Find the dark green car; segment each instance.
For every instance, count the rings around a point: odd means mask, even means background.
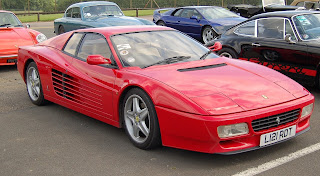
[[[156,25],[152,22],[144,19],[124,16],[124,14],[116,3],[104,1],[93,1],[89,2],[83,2],[74,4],[68,7],[65,12],[63,17],[55,20],[54,23],[54,32],[58,35],[70,31],[78,29],[89,28],[116,26],[141,25]]]

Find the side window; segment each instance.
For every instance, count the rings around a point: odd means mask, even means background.
[[[180,15],[183,10],[184,9],[180,9],[176,11],[173,15],[174,16],[180,16]]]
[[[75,56],[77,48],[78,45],[83,35],[84,34],[78,33],[74,33],[71,37],[68,42],[65,46],[63,50],[68,53]]]
[[[242,25],[235,30],[234,32],[237,34],[244,35],[255,36],[255,21],[251,21],[247,23],[246,23],[243,25]]]
[[[195,16],[199,19],[202,19],[202,15],[195,9],[194,8],[193,15]]]
[[[296,6],[303,7],[304,7],[304,2],[298,2],[296,5]]]
[[[90,33],[86,34],[81,45],[78,53],[78,57],[84,60],[86,60],[89,55],[100,55],[106,58],[111,58],[112,55],[106,40],[105,39],[102,35],[98,34],[97,34]]]
[[[79,7],[75,7],[74,9],[73,7],[72,14],[72,18],[81,18],[80,9]]]
[[[269,18],[267,19],[262,19],[258,20],[258,37],[269,38],[280,39],[284,39],[284,19],[278,18]]]
[[[72,8],[71,8],[69,9],[68,9],[66,13],[66,17],[71,17],[72,12]]]
[[[192,15],[193,17],[194,9],[184,9],[180,16],[181,17],[186,18],[190,18]]]
[[[291,25],[290,24],[289,20],[285,20],[285,35],[288,34],[292,35],[291,36],[291,39],[294,40],[296,40],[296,38]]]

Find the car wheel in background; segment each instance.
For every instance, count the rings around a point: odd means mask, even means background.
[[[204,28],[202,32],[202,40],[204,44],[208,43],[217,37],[217,35],[213,29],[211,29],[213,28],[208,26]]]
[[[28,66],[25,73],[26,77],[26,81],[27,91],[30,99],[33,104],[38,105],[43,105],[47,102],[46,101],[44,98],[41,82],[39,73],[35,62],[31,62]]]
[[[263,50],[262,53],[263,56],[266,60],[271,61],[275,61],[280,59],[281,57],[279,53],[275,51],[269,50]]]
[[[159,21],[158,20],[157,25],[161,26],[165,26],[167,25],[163,22],[165,21]]]
[[[59,26],[58,33],[58,35],[65,33],[65,30],[63,26],[61,26],[63,25]]]
[[[217,52],[219,56],[221,56],[229,58],[238,58],[236,52],[233,50],[229,48],[223,48]]]
[[[157,115],[152,101],[149,97],[143,90],[136,88],[129,90],[125,97],[123,102],[122,109],[124,125],[125,130],[130,140],[133,144],[139,148],[144,149],[149,149],[157,147],[161,145],[161,141],[160,132]]]

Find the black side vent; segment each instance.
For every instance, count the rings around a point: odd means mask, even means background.
[[[179,69],[176,71],[183,72],[189,71],[202,70],[207,69],[220,67],[228,65],[224,63],[220,64],[210,65],[206,66],[196,67],[191,68]]]
[[[66,99],[68,99],[82,105],[96,109],[103,109],[101,91],[97,90],[89,85],[82,82],[82,83],[77,79],[67,74],[54,69],[52,69],[52,75],[53,87],[56,94]]]

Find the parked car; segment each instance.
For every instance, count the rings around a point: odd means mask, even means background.
[[[71,5],[67,8],[65,12],[63,17],[58,19],[54,20],[54,31],[57,35],[73,30],[87,28],[105,27],[112,26],[140,25],[154,25],[154,23],[148,20],[140,18],[130,17],[125,16],[117,4],[112,2],[104,1],[92,1],[88,2],[82,2]]]
[[[205,43],[207,43],[212,40],[219,35],[225,32],[226,30],[239,23],[246,20],[246,18],[241,17],[225,9],[220,7],[210,6],[189,6],[187,7],[176,8],[166,9],[159,9],[154,11],[153,22],[158,25],[171,27],[175,29],[179,30]],[[162,13],[160,12],[165,10],[169,11]]]
[[[47,39],[45,35],[37,31],[27,28],[30,26],[24,26],[20,21],[15,15],[14,13],[7,11],[0,10],[0,65],[13,65],[17,63],[18,46],[33,45],[43,41]]]
[[[237,58],[244,60],[248,60],[275,69],[288,76],[310,84],[314,84],[319,85],[319,81],[320,45],[318,41],[320,36],[320,12],[316,11],[284,11],[282,12],[274,12],[266,13],[255,16],[248,20],[236,26],[228,31],[217,40],[222,44],[223,48],[217,53],[224,57]]]
[[[289,5],[293,6],[297,6],[305,8],[309,10],[310,9],[319,9],[319,0],[295,0]]]
[[[244,17],[249,18],[255,15],[267,12],[281,11],[294,10],[298,9],[299,8],[298,6],[286,5],[285,4],[285,0],[261,0],[259,4],[255,5],[245,4],[232,5],[228,5],[227,8],[231,11],[240,15]]]
[[[124,26],[118,27],[93,28],[74,31],[57,36],[35,46],[21,47],[19,51],[18,70],[27,86],[27,91],[31,101],[37,105],[42,105],[48,100],[120,128],[124,128],[131,142],[136,146],[142,149],[149,149],[161,145],[200,152],[229,154],[257,149],[290,139],[309,130],[310,117],[313,109],[314,97],[304,88],[296,82],[276,71],[253,63],[226,58],[220,58],[198,42],[184,34],[171,28],[159,26]]]

